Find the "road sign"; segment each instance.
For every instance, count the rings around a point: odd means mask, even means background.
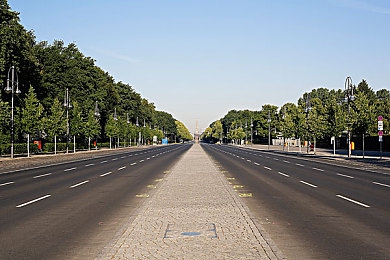
[[[381,131],[383,130],[383,121],[378,121],[378,130]]]

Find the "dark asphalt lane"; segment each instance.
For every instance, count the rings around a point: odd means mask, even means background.
[[[239,194],[245,197],[245,201],[257,220],[268,232],[276,244],[289,259],[390,259],[390,176],[380,172],[376,173],[344,165],[337,166],[314,158],[310,159],[268,152],[221,145],[202,145],[206,152],[212,156]]]
[[[170,168],[191,145],[173,145],[156,147],[135,151],[129,150],[111,155],[85,160],[58,164],[50,166],[12,172],[0,175],[0,259],[93,259],[112,238],[121,227],[123,222],[131,216],[146,195],[152,192],[164,176],[164,172]]]

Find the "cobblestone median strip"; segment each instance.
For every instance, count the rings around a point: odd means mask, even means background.
[[[167,174],[161,184],[141,206],[137,211],[135,216],[130,217],[128,221],[109,245],[105,247],[97,259],[284,259],[283,255],[272,242],[261,226],[253,221],[248,209],[228,181],[207,156],[199,144],[195,144]]]

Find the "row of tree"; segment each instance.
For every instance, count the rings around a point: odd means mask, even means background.
[[[202,139],[212,141],[250,140],[251,136],[254,142],[261,143],[267,143],[269,134],[271,134],[271,138],[293,138],[321,142],[329,144],[331,137],[346,137],[346,133],[350,131],[353,138],[358,139],[363,136],[378,136],[378,116],[383,116],[384,132],[385,137],[389,134],[390,102],[390,92],[386,88],[376,92],[369,86],[366,80],[362,80],[357,86],[351,85],[352,92],[343,90],[329,90],[325,88],[319,88],[303,94],[296,104],[288,102],[279,108],[273,105],[263,105],[260,111],[241,110],[243,111],[230,110],[222,119],[213,122],[203,133]]]
[[[19,14],[11,9],[6,0],[0,0],[0,82],[1,86],[0,99],[0,140],[2,144],[10,142],[11,124],[11,101],[12,95],[5,93],[6,84],[12,77],[10,69],[13,65],[16,70],[14,80],[18,82],[18,88],[21,92],[20,96],[15,95],[14,101],[15,105],[15,141],[24,142],[27,133],[32,138],[42,138],[51,142],[55,136],[65,138],[67,130],[67,110],[70,123],[70,135],[76,136],[79,142],[84,142],[89,137],[98,137],[105,140],[109,137],[126,138],[134,137],[141,131],[143,138],[150,140],[155,135],[161,139],[164,134],[172,139],[192,140],[192,136],[184,125],[173,118],[171,114],[156,110],[154,104],[143,98],[128,84],[121,82],[115,82],[112,76],[95,65],[95,61],[91,58],[83,55],[73,42],[66,46],[63,41],[58,40],[49,45],[46,41],[36,43],[33,31],[27,31],[20,23]],[[65,94],[67,88],[70,103],[66,106]]]

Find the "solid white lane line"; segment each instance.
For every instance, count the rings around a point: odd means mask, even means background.
[[[295,164],[298,166],[304,167],[304,165],[297,163]]]
[[[336,174],[339,176],[340,176],[353,179],[355,177],[351,176],[338,173]]]
[[[125,166],[118,168],[118,171],[122,170],[126,168],[126,166]]]
[[[103,177],[108,175],[112,173],[113,172],[108,172],[103,174],[99,175],[102,177]]]
[[[27,202],[16,206],[18,208],[20,208],[28,205],[39,201],[47,198],[51,196],[51,195],[48,194],[48,195],[43,196],[33,200]]]
[[[316,188],[318,187],[315,185],[301,180],[300,183],[302,183],[311,187]]]
[[[277,172],[281,175],[282,175],[286,177],[291,177],[289,175],[281,172]]]
[[[85,167],[89,167],[94,165],[96,164],[93,163],[85,165]]]
[[[81,182],[74,185],[70,186],[70,188],[74,188],[87,183],[90,181],[88,180]]]
[[[4,186],[12,184],[14,184],[14,182],[6,182],[8,183],[4,183],[0,184],[0,186]]]
[[[101,163],[107,163],[107,160],[103,161],[99,162]]]
[[[48,174],[44,174],[32,177],[35,178],[33,179],[38,178],[45,177],[50,175],[53,173],[46,173]]]
[[[69,168],[64,170],[64,172],[71,171],[77,169],[77,167],[73,167],[75,168]]]
[[[323,172],[325,171],[322,169],[316,168],[314,167],[311,169]]]
[[[268,170],[273,170],[271,168],[264,166],[264,168]]]
[[[376,182],[373,182],[374,184],[382,186],[389,187],[390,189],[390,185]]]
[[[338,197],[348,201],[364,207],[367,208],[371,207],[368,205],[357,201],[341,195],[335,195]]]

